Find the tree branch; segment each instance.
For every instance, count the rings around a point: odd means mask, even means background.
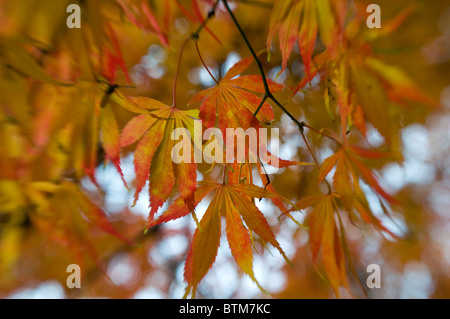
[[[190,37],[193,39],[197,39],[199,38],[199,34],[201,31],[206,25],[209,20],[215,15],[215,11],[220,1],[221,0],[216,0],[216,1],[212,7],[208,12],[208,14],[207,16],[200,25],[195,32],[191,33]]]
[[[266,76],[261,62],[253,48],[244,32],[238,22],[227,2],[227,0],[222,0],[225,6],[225,7],[239,31],[243,39],[251,53],[253,57],[255,62],[257,65],[261,75],[265,90],[265,99],[264,100],[268,98],[272,100],[277,106],[297,124],[301,132],[303,132],[304,122],[300,122],[275,98],[270,90]],[[258,112],[261,107],[262,107],[262,103],[261,103],[254,115],[255,117]]]
[[[238,29],[243,39],[251,53],[260,71],[264,86],[267,97],[272,99],[273,97],[272,93],[270,91],[268,84],[262,64],[254,50],[237,20],[229,6],[227,0],[222,0],[226,9],[231,17],[234,23]]]
[[[320,166],[315,156],[310,147],[304,134],[304,127],[306,126],[311,129],[315,132],[319,132],[323,135],[332,138],[325,134],[324,134],[317,130],[313,129],[303,121],[299,121],[275,98],[270,90],[266,76],[261,62],[249,41],[243,30],[239,24],[235,16],[229,6],[227,0],[222,0],[225,7],[233,21],[240,33],[242,37],[253,57],[253,58],[257,65],[261,75],[265,90],[264,96],[260,104],[254,113],[255,117],[259,111],[264,103],[268,98],[272,100],[294,123],[296,123],[299,129],[306,146],[314,161],[317,167],[320,169]],[[329,192],[332,190],[328,182],[325,180],[328,187]],[[333,137],[332,139],[336,141]]]

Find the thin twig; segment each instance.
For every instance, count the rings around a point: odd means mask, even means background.
[[[266,76],[261,62],[253,48],[244,32],[238,22],[227,2],[227,0],[222,0],[226,9],[231,17],[234,23],[238,29],[243,39],[251,53],[253,57],[255,62],[257,65],[260,72],[263,83],[265,90],[265,97],[270,99],[287,115],[298,125],[301,130],[303,129],[304,123],[299,121],[275,98],[270,90]],[[262,107],[261,103],[257,111]],[[258,112],[255,112],[255,117]]]
[[[231,17],[234,23],[238,29],[241,35],[252,55],[260,71],[264,86],[265,90],[265,92],[268,98],[272,98],[273,97],[268,86],[268,83],[263,69],[262,64],[246,36],[229,6],[227,0],[222,0],[226,9]]]
[[[196,40],[199,38],[199,34],[201,31],[206,25],[209,20],[215,15],[215,11],[218,4],[220,0],[216,0],[215,4],[213,6],[208,13],[207,17],[206,17],[197,29],[196,31],[191,34],[189,38],[186,38],[183,42],[181,46],[177,64],[177,67],[174,79],[173,90],[173,100],[172,107],[176,107],[176,94],[177,82],[181,63],[181,59],[184,48],[189,39],[192,39]],[[199,51],[197,46],[197,50],[199,53]],[[213,79],[217,82],[213,76]],[[200,52],[199,54],[201,60]],[[205,67],[207,66],[203,63]],[[207,68],[208,72],[210,71]]]
[[[213,75],[210,71],[203,59],[200,52],[198,45],[197,39],[194,39],[196,49],[199,57],[204,67],[207,71],[216,84],[219,84],[215,77]]]
[[[186,38],[183,42],[180,48],[179,57],[178,55],[177,67],[174,79],[173,90],[173,100],[172,107],[176,108],[176,94],[177,82],[179,74],[181,63],[181,59],[184,48],[187,43],[189,39],[190,38]]]
[[[209,20],[215,15],[215,11],[220,1],[221,0],[216,0],[216,1],[213,6],[208,12],[208,14],[207,16],[200,25],[195,32],[192,33],[191,36],[192,39],[198,39],[199,35],[199,34],[201,31],[206,25]]]
[[[341,145],[341,142],[340,142],[335,138],[314,128],[310,126],[305,123],[304,122],[304,126],[311,130],[312,131],[318,134],[328,138],[332,140],[338,144]]]
[[[263,105],[268,97],[266,96],[268,95],[264,95],[264,96],[261,101],[259,105],[255,111],[253,115],[255,118],[256,116]]]

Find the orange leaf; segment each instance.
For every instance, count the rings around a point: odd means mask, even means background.
[[[186,204],[184,198],[180,196],[168,208],[160,217],[155,220],[151,220],[148,224],[148,228],[173,220],[183,217],[187,215],[191,212],[190,208]],[[205,184],[198,187],[197,188],[194,193],[195,203],[194,201],[194,206],[198,205],[206,195],[215,189],[220,185],[218,184]]]
[[[303,0],[303,19],[300,27],[299,36],[299,46],[305,68],[306,77],[311,81],[313,77],[311,74],[311,57],[313,53],[315,45],[318,29],[318,24],[317,20],[315,4],[316,0]]]
[[[338,159],[338,154],[333,154],[333,155],[325,159],[320,168],[320,171],[318,177],[318,183],[320,183],[328,174],[335,165]]]
[[[251,239],[248,230],[244,226],[241,218],[229,194],[226,193],[227,208],[226,215],[226,229],[228,242],[233,256],[239,267],[254,281],[259,285],[254,275],[253,268],[253,257]]]
[[[231,187],[237,188],[237,186],[246,185],[249,184],[241,184],[230,187],[230,195],[233,201],[236,205],[240,213],[248,227],[257,234],[260,238],[269,243],[276,248],[289,264],[290,262],[288,258],[275,238],[275,236],[271,230],[269,225],[263,214],[259,210],[252,202],[243,196],[241,196]],[[246,195],[249,192],[245,191]],[[261,194],[264,191],[260,191]]]
[[[161,121],[152,126],[150,129],[140,141],[136,148],[134,155],[134,162],[136,174],[136,187],[134,197],[134,206],[142,189],[145,185],[149,177],[151,163],[156,150],[164,138],[164,134],[165,122]]]
[[[221,226],[220,218],[220,213],[223,204],[222,199],[222,188],[219,188],[210,205],[206,211],[200,223],[200,226],[195,231],[192,244],[186,260],[184,274],[185,278],[188,283],[187,294],[192,290],[192,295],[195,295],[197,285],[206,274],[211,267],[215,260],[220,242]]]
[[[129,109],[141,114],[129,121],[124,128],[120,139],[122,147],[128,145],[140,139],[135,152],[134,160],[136,175],[136,188],[134,198],[135,204],[140,192],[149,178],[150,182],[149,190],[151,210],[149,216],[149,222],[151,222],[155,213],[164,203],[172,192],[175,184],[187,203],[192,206],[194,199],[193,193],[196,186],[196,166],[195,162],[175,164],[172,159],[172,152],[175,142],[171,137],[172,131],[177,128],[186,129],[194,135],[194,122],[197,112],[192,110],[182,111],[166,105],[154,99],[141,97],[135,97],[128,100],[134,105]]]
[[[126,125],[122,131],[120,138],[120,146],[125,147],[135,142],[142,137],[149,128],[153,125],[156,120],[157,119],[146,114],[142,114],[131,119]]]
[[[264,88],[262,80],[260,76],[242,76],[237,78],[233,78],[246,70],[252,61],[251,56],[238,62],[232,67],[215,87],[199,92],[191,101],[191,103],[199,100],[203,100],[200,109],[200,117],[207,128],[213,127],[218,113],[219,122],[219,126],[225,137],[226,128],[235,128],[242,127],[244,130],[255,125],[255,121],[253,114],[263,99],[248,91],[260,92],[264,92]],[[260,121],[266,123],[270,123],[273,119],[274,115],[271,107],[268,103],[264,103],[256,118]],[[269,81],[270,89],[274,92],[281,90],[284,86]]]
[[[124,179],[123,173],[120,166],[120,154],[119,135],[119,131],[115,117],[111,107],[108,103],[106,106],[101,109],[100,122],[101,129],[102,135],[102,144],[105,150],[107,156],[112,162],[116,167],[120,175],[125,186],[127,186],[126,182]]]

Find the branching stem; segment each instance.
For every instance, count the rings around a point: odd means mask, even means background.
[[[208,14],[207,16],[200,25],[195,32],[192,33],[190,37],[193,39],[197,39],[199,38],[199,34],[201,31],[206,25],[211,18],[214,17],[215,13],[215,11],[220,1],[221,0],[216,0],[216,1],[213,6],[208,12]]]
[[[260,72],[264,87],[265,91],[264,97],[254,114],[256,116],[263,104],[266,99],[270,99],[287,115],[298,125],[300,130],[303,131],[304,123],[299,121],[275,98],[270,90],[266,76],[261,62],[241,27],[232,11],[229,6],[227,0],[222,0],[226,9],[228,12],[234,23],[238,29],[243,39],[251,53],[253,57],[255,62],[257,65]]]
[[[222,0],[223,3],[226,9],[240,33],[245,43],[252,55],[261,75],[265,90],[264,96],[259,105],[253,115],[256,116],[267,99],[271,100],[297,125],[308,150],[312,157],[317,167],[320,168],[320,166],[315,155],[310,147],[304,134],[304,127],[306,127],[317,133],[327,137],[331,139],[340,144],[336,139],[313,128],[302,121],[297,120],[282,104],[275,98],[270,90],[266,76],[261,62],[240,25],[239,24],[235,16],[229,6],[227,0]],[[328,188],[329,192],[331,192],[331,188],[328,182],[326,181]]]

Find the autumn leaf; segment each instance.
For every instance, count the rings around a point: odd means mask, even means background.
[[[89,231],[93,228],[98,228],[109,233],[130,245],[134,243],[119,233],[109,221],[103,211],[93,204],[83,192],[75,185],[69,182],[64,182],[60,185],[47,182],[33,182],[28,184],[24,190],[30,201],[36,205],[37,210],[36,214],[32,217],[37,226],[45,232],[54,241],[68,247],[76,258],[78,263],[82,266],[83,262],[82,252],[79,248],[85,248],[97,263],[99,267],[103,267],[95,248],[90,238]]]
[[[288,60],[297,39],[305,68],[306,78],[309,83],[314,76],[311,62],[318,33],[320,33],[322,42],[327,46],[329,50],[334,50],[338,38],[337,36],[341,29],[340,16],[345,9],[340,1],[319,0],[321,1],[308,0],[290,1],[276,1],[271,17],[267,45],[268,51],[272,45],[274,35],[278,32],[280,47],[282,54],[282,68],[280,74],[286,69]]]
[[[31,77],[39,81],[61,86],[68,86],[71,84],[60,81],[49,75],[23,47],[21,42],[16,39],[9,39],[4,37],[0,37],[0,62],[2,66],[7,66],[21,73]]]
[[[365,195],[360,186],[360,180],[364,180],[374,191],[390,203],[398,205],[401,204],[397,200],[385,191],[379,184],[372,170],[365,166],[358,157],[374,158],[387,155],[386,154],[375,151],[349,145],[344,145],[336,153],[324,160],[321,166],[318,179],[319,183],[326,177],[334,166],[336,166],[336,170],[333,177],[333,184],[336,191],[344,205],[349,210],[353,210],[357,211],[365,222],[372,224],[380,231],[384,231],[397,238],[397,236],[384,226],[372,213]]]
[[[111,43],[112,45],[112,49],[109,49],[108,46],[105,46],[104,49],[106,57],[105,61],[104,66],[103,76],[106,78],[109,83],[116,83],[116,73],[117,67],[120,67],[124,74],[126,79],[127,83],[131,83],[131,80],[127,69],[125,63],[117,37],[112,27],[108,24],[108,30],[110,34]]]
[[[161,27],[154,13],[151,9],[148,2],[141,0],[132,0],[128,1],[118,1],[118,3],[130,21],[139,28],[143,30],[150,31],[156,34],[161,43],[165,46],[169,46],[169,40],[167,34]],[[137,7],[140,10],[133,10]]]
[[[235,64],[215,86],[197,93],[192,99],[190,103],[202,101],[199,117],[203,121],[203,125],[208,128],[213,127],[217,116],[219,120],[219,127],[225,137],[226,128],[241,128],[245,129],[255,126],[256,123],[253,114],[263,99],[253,94],[252,92],[261,93],[265,92],[264,85],[260,76],[250,75],[243,75],[236,77],[248,68],[252,61],[251,57],[242,60]],[[261,108],[256,117],[258,121],[268,124],[274,119],[274,114],[270,105],[266,101]],[[276,92],[282,89],[283,85],[268,81],[271,92]]]
[[[210,269],[215,260],[220,241],[221,224],[221,216],[225,216],[227,236],[231,251],[236,262],[241,269],[245,273],[262,289],[255,277],[253,271],[253,256],[249,231],[254,232],[264,241],[269,243],[276,248],[285,259],[290,262],[276,239],[267,221],[264,216],[249,198],[263,198],[282,197],[277,194],[254,185],[244,184],[227,185],[208,182],[201,182],[195,193],[195,206],[208,194],[214,191],[214,195],[194,234],[193,241],[185,265],[185,278],[188,283],[188,287],[186,291],[186,296],[190,293],[195,294],[198,284]],[[160,217],[147,225],[150,227],[188,215],[190,211],[179,197]]]
[[[344,247],[346,247],[345,236],[339,232],[335,222],[336,200],[337,194],[331,193],[329,194],[323,194],[307,196],[296,203],[294,207],[282,213],[285,214],[298,209],[301,210],[311,207],[313,208],[308,215],[307,223],[309,230],[310,241],[312,257],[313,261],[316,265],[320,250],[322,250],[322,257],[327,277],[337,296],[339,297],[339,287],[348,287],[345,258],[350,259]]]
[[[196,165],[192,159],[189,163],[174,164],[172,160],[172,152],[175,142],[171,137],[172,131],[177,128],[183,128],[188,129],[193,139],[194,131],[194,120],[198,114],[197,110],[182,111],[164,104],[154,99],[142,97],[133,97],[128,98],[142,114],[138,115],[127,123],[120,136],[120,146],[125,147],[138,141],[134,157],[134,162],[136,174],[136,187],[134,197],[135,204],[142,189],[149,179],[150,203],[151,207],[149,221],[153,221],[153,216],[168,198],[176,184],[184,200],[191,205],[193,200],[193,193],[196,187]]]
[[[101,109],[100,118],[100,124],[102,135],[102,144],[105,150],[107,156],[112,162],[116,168],[120,175],[124,184],[127,185],[123,175],[120,165],[120,158],[119,131],[113,111],[111,106],[109,104]]]
[[[340,214],[338,202],[347,210],[350,221],[353,217],[353,211],[357,212],[363,222],[374,225],[378,231],[387,233],[396,238],[394,233],[383,225],[379,219],[372,213],[366,196],[360,186],[360,180],[364,180],[373,190],[390,203],[398,204],[397,200],[387,193],[379,184],[372,171],[361,162],[361,158],[369,159],[390,156],[391,154],[374,150],[366,149],[346,143],[341,146],[337,152],[324,160],[320,168],[317,183],[323,181],[333,168],[336,167],[333,179],[333,184],[335,191],[324,195],[312,195],[304,198],[297,202],[294,207],[284,212],[283,215],[296,210],[302,210],[313,206],[308,218],[308,224],[310,236],[312,259],[316,264],[320,249],[322,250],[322,258],[327,276],[337,296],[339,296],[339,287],[343,286],[348,288],[346,269],[346,259],[353,274],[355,271],[348,250],[340,215],[338,216],[340,227],[336,226],[335,214]]]
[[[347,26],[344,34],[345,44],[341,49],[348,53],[334,60],[329,55],[328,62],[319,63],[322,69],[327,70],[329,88],[336,98],[341,120],[341,129],[343,138],[345,139],[347,130],[354,126],[359,129],[361,133],[366,134],[366,121],[372,124],[386,140],[395,156],[400,157],[400,143],[398,139],[400,127],[398,123],[399,106],[407,108],[410,102],[416,102],[428,107],[434,107],[438,104],[425,94],[414,82],[407,73],[400,68],[382,61],[380,54],[375,54],[369,44],[379,37],[387,35],[400,25],[411,12],[410,7],[393,19],[386,22],[386,32],[380,33],[375,38],[371,30],[358,31],[364,22],[357,19]]]

